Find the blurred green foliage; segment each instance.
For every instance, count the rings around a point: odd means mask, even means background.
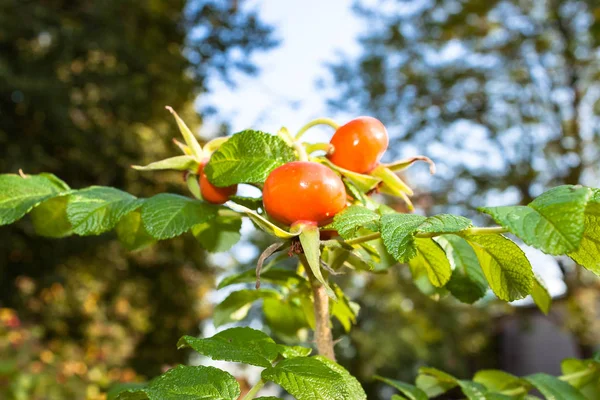
[[[191,0],[157,1],[112,0],[95,2],[0,0],[0,171],[34,173],[45,171],[58,175],[75,188],[96,185],[116,186],[139,196],[185,189],[180,174],[147,174],[128,169],[131,164],[142,164],[179,153],[170,140],[179,135],[175,123],[163,106],[172,105],[193,128],[200,125],[192,107],[196,97],[206,91],[209,79],[222,79],[232,84],[233,72],[256,73],[250,54],[276,45],[270,28],[252,11],[234,1]],[[183,333],[196,334],[199,321],[211,314],[211,306],[203,297],[214,284],[214,270],[207,267],[207,256],[192,236],[162,243],[137,253],[127,253],[110,234],[97,238],[81,237],[59,240],[36,237],[28,219],[17,225],[0,229],[0,307],[20,320],[19,328],[0,327],[0,352],[3,364],[0,374],[0,398],[13,399],[95,398],[112,383],[158,375],[164,366],[185,360],[185,353],[175,351],[175,343]]]

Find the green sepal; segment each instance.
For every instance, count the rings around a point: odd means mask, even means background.
[[[307,224],[299,226],[300,233],[299,238],[309,267],[316,279],[324,286],[329,297],[335,300],[337,299],[335,294],[323,276],[320,267],[320,258],[321,254],[320,247],[320,233],[318,227],[314,225],[309,225]]]

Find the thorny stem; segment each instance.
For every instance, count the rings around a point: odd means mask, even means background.
[[[496,227],[477,227],[469,228],[460,232],[454,233],[462,236],[476,235],[495,234],[499,234],[509,232],[505,228],[498,226]],[[370,241],[377,239],[381,237],[381,233],[379,232],[374,233],[345,241],[345,243],[351,245],[358,244]],[[448,234],[448,232],[423,232],[415,234],[415,237],[420,238],[431,238],[445,234]]]
[[[323,285],[316,279],[308,265],[308,264],[304,255],[298,255],[305,268],[304,268],[312,288],[314,300],[313,300],[315,319],[315,333],[314,335],[317,348],[319,354],[335,361],[334,344],[330,322],[329,303],[329,298]]]
[[[254,399],[257,394],[260,390],[265,385],[265,381],[262,379],[260,379],[247,393],[243,398],[242,400],[247,400]]]
[[[315,126],[320,125],[326,125],[330,126],[334,129],[336,130],[340,127],[339,126],[336,122],[331,119],[327,118],[318,118],[308,123],[301,128],[297,133],[295,138],[296,140],[300,139],[305,132],[309,129]]]

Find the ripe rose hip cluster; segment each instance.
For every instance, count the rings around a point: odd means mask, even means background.
[[[343,181],[332,169],[320,163],[308,161],[295,161],[276,168],[268,177],[263,187],[263,202],[265,210],[271,218],[287,225],[302,223],[321,226],[327,224],[334,216],[345,208],[348,200]],[[363,174],[369,172],[376,167],[387,148],[389,139],[386,129],[379,120],[369,117],[359,117],[338,128],[330,141],[332,147],[327,156],[332,163],[344,169]]]

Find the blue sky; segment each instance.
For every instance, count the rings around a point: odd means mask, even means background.
[[[360,26],[360,22],[351,9],[352,0],[294,0],[290,1],[274,0],[251,1],[252,6],[259,10],[262,19],[276,28],[276,36],[281,40],[281,44],[273,50],[255,55],[253,59],[262,71],[257,77],[238,76],[237,87],[231,88],[220,82],[214,82],[211,86],[211,95],[203,96],[203,100],[215,106],[218,111],[215,119],[227,119],[234,132],[249,128],[274,132],[283,125],[294,131],[312,119],[326,115],[325,94],[316,89],[315,81],[327,75],[326,62],[335,60],[336,53],[357,54],[360,49],[356,41]],[[316,130],[307,139],[316,139],[319,134],[331,134],[330,130]],[[211,129],[210,120],[206,129]],[[344,117],[339,115],[341,123]]]

